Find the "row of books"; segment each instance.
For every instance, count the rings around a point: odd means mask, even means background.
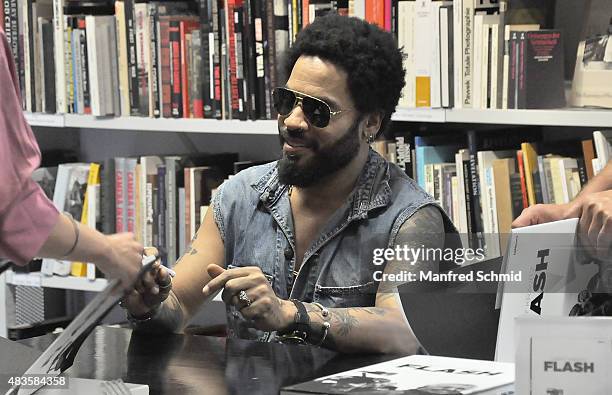
[[[379,141],[373,147],[390,161],[402,166],[418,183],[424,190],[434,197],[446,212],[470,246],[485,248],[488,257],[498,257],[504,249],[503,236],[510,233],[512,223],[521,213],[523,209],[538,203],[551,203],[560,204],[569,202],[579,193],[582,187],[608,163],[612,146],[612,131],[594,131],[592,139],[573,142],[545,142],[533,129],[505,134],[469,131],[466,136],[415,136],[411,139],[407,133],[402,136],[401,152],[410,152],[399,160],[398,141]]]
[[[142,156],[138,158],[117,157],[108,159],[100,163],[63,163],[56,167],[48,167],[37,170],[33,177],[40,184],[59,210],[68,212],[78,221],[108,234],[118,232],[132,232],[143,245],[156,247],[160,251],[162,263],[171,267],[185,250],[194,236],[205,214],[215,190],[223,181],[239,171],[259,162],[239,161],[236,153],[223,153],[186,156]],[[96,278],[95,267],[91,264],[44,259],[41,271],[46,274],[69,275]]]
[[[525,8],[538,6],[505,1],[487,1],[463,0],[445,1],[417,0],[413,1],[400,1],[398,7],[398,44],[405,52],[406,83],[400,105],[406,107],[501,109],[526,108],[557,108],[565,106],[563,44],[561,30],[539,30],[544,18],[532,12],[519,12]],[[546,7],[538,13],[545,15]]]
[[[235,0],[168,1],[138,2],[134,0],[116,0],[111,10],[81,7],[67,4],[64,0],[8,0],[3,2],[4,28],[18,69],[24,109],[33,112],[90,114],[97,115],[235,119],[270,119],[275,116],[271,104],[271,89],[282,82],[280,59],[301,28],[327,12],[349,13],[349,1]],[[390,27],[390,13],[384,13],[383,2],[355,1],[352,13]]]

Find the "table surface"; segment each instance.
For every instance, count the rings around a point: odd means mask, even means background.
[[[121,378],[126,382],[148,384],[151,394],[241,394],[258,395],[278,394],[281,387],[306,381],[323,376],[397,358],[399,355],[345,355],[317,347],[262,343],[238,339],[177,334],[159,335],[155,336],[135,333],[128,329],[99,326],[85,341],[76,357],[74,365],[65,372],[68,377],[91,378],[109,380]],[[19,341],[42,352],[54,340],[54,334]]]

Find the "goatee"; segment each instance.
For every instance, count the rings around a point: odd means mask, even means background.
[[[342,137],[330,146],[325,147],[315,144],[310,144],[313,154],[308,158],[302,158],[298,155],[292,156],[288,156],[283,151],[283,156],[277,163],[279,181],[286,185],[293,185],[299,187],[308,187],[332,175],[349,164],[354,157],[358,154],[360,146],[359,134],[358,131],[360,119],[358,117],[348,130],[344,133]],[[285,143],[282,133],[280,135],[281,146]]]

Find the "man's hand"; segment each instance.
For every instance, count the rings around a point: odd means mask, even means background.
[[[266,331],[282,330],[288,327],[293,321],[295,310],[293,303],[277,297],[260,268],[254,266],[237,268],[226,270],[215,264],[210,264],[207,269],[212,280],[201,290],[206,298],[224,287],[222,295],[224,302],[235,306],[241,313],[245,319],[252,321],[255,328]],[[240,291],[245,291],[250,303],[239,300]]]
[[[172,288],[172,283],[167,269],[163,266],[158,261],[150,271],[146,273],[141,281],[137,282],[134,288],[125,298],[123,304],[128,310],[132,316],[136,317],[143,316],[164,301],[168,296]]]

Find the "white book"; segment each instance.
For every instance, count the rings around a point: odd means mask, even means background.
[[[474,46],[475,35],[474,16],[475,0],[463,0],[462,14],[463,28],[462,40],[463,40],[462,64],[463,86],[463,108],[473,108],[473,96],[474,92],[473,88]]]
[[[500,49],[504,51],[502,70],[503,70],[502,99],[502,109],[508,109],[508,93],[509,85],[508,85],[510,65],[510,40],[512,31],[522,31],[539,30],[540,26],[537,24],[528,24],[524,25],[505,25],[504,32],[504,49]]]
[[[415,4],[415,13],[414,26],[415,30],[414,43],[414,57],[415,87],[416,107],[431,107],[431,99],[432,95],[431,91],[434,62],[432,47],[434,46],[432,8],[432,0],[417,0]]]
[[[499,93],[498,78],[500,73],[499,56],[499,29],[500,25],[498,20],[498,23],[491,24],[491,51],[490,51],[492,58],[491,57],[490,79],[491,83],[490,84],[491,100],[489,108],[494,109],[498,109],[498,91]]]
[[[367,0],[354,0],[354,16],[363,19],[365,19],[365,1]]]
[[[430,2],[431,6],[430,18],[431,40],[431,49],[430,47],[432,63],[431,64],[431,86],[430,91],[431,108],[438,108],[442,107],[441,98],[441,46],[440,23],[440,7],[449,3],[440,1]]]
[[[416,104],[416,95],[415,68],[414,35],[415,30],[414,21],[415,2],[398,2],[398,46],[403,49],[403,53],[405,57],[403,61],[403,65],[406,71],[405,78],[405,85],[402,91],[402,95],[400,99],[400,106],[407,108],[414,108]]]
[[[94,185],[87,185],[87,202],[88,208],[87,225],[92,229],[96,229],[96,225],[98,224],[100,216],[100,184]],[[87,267],[86,274],[87,279],[92,281],[96,279],[96,269],[95,264],[91,263],[87,263]]]
[[[488,85],[490,81],[489,71],[490,53],[490,24],[486,23],[486,18],[483,24],[482,37],[482,56],[481,60],[482,64],[481,68],[482,72],[480,79],[481,83],[480,109],[486,109],[488,105]]]
[[[595,148],[596,155],[599,160],[601,166],[602,165],[602,169],[606,165],[612,156],[612,130],[604,130],[600,131],[593,131],[593,140]]]
[[[483,45],[483,33],[484,15],[479,13],[474,16],[474,29],[472,33],[474,38],[473,51],[473,62],[472,85],[472,100],[474,108],[481,108],[482,96],[482,85],[483,63],[483,54],[484,50]]]
[[[440,393],[465,394],[501,394],[502,390],[513,384],[515,375],[515,367],[513,363],[503,363],[487,361],[424,355],[413,355],[315,379],[307,382],[281,389],[281,395],[308,394],[342,394],[357,391],[361,394],[392,393],[419,393],[436,394]]]
[[[577,160],[573,158],[563,158],[558,161],[562,191],[562,195],[563,203],[569,203],[572,198],[573,198],[570,186],[570,182],[572,170],[577,170],[578,168]]]
[[[466,149],[460,149],[455,155],[456,172],[458,179],[458,187],[456,200],[458,201],[459,209],[459,216],[458,229],[462,236],[463,245],[468,245],[466,244],[467,239],[463,240],[468,233],[467,210],[466,206],[464,173],[463,168],[463,162],[469,160],[469,151]]]
[[[521,282],[506,282],[498,291],[498,303],[501,298],[501,306],[495,361],[514,361],[516,347],[514,318],[526,314],[534,317],[549,316],[560,316],[575,315],[578,293],[588,288],[594,277],[598,272],[598,265],[591,262],[578,247],[576,233],[579,219],[576,218],[526,227],[512,230],[507,253],[504,257],[502,273],[521,273]]]
[[[177,244],[179,257],[183,255],[185,251],[186,247],[185,219],[186,215],[186,204],[185,187],[181,188],[178,188],[178,246]]]
[[[449,32],[449,26],[451,30],[453,26],[449,24],[452,17],[451,12],[451,8],[447,7],[441,7],[439,12],[440,34],[440,62],[441,106],[444,108],[450,108],[451,96],[455,93],[450,89],[453,85],[450,80],[452,71],[450,68],[453,54],[449,53],[452,48],[452,32]]]
[[[463,4],[462,0],[453,0],[453,68],[454,88],[453,86],[454,102],[454,108],[460,109],[463,105],[463,43],[462,36],[463,30]]]
[[[65,70],[65,64],[64,33],[65,28],[64,21],[64,0],[53,0],[53,14],[54,36],[55,71],[56,106],[56,113],[67,113]]]

